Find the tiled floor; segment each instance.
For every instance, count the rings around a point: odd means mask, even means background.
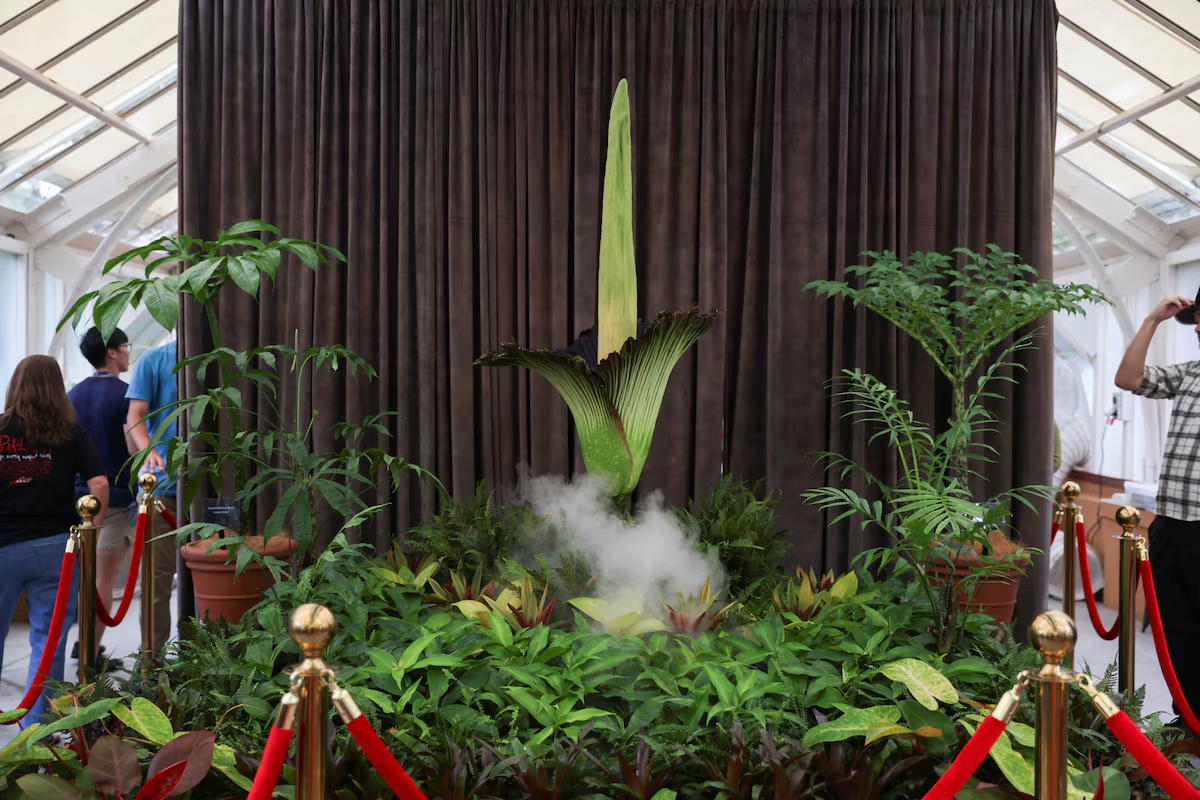
[[[5,647],[5,657],[0,679],[0,709],[12,709],[21,699],[30,650],[27,625],[14,625],[11,629]],[[1136,648],[1136,682],[1147,686],[1144,710],[1164,712],[1164,721],[1173,718],[1169,693],[1159,668],[1150,631],[1142,633],[1139,626]],[[1105,666],[1117,657],[1117,641],[1105,642],[1097,636],[1088,621],[1082,601],[1077,610],[1079,638],[1076,650],[1076,663],[1081,666],[1087,664],[1093,674],[1102,674]],[[137,651],[140,646],[139,599],[135,596],[133,606],[121,625],[105,634],[104,641],[109,653],[118,658],[123,658]],[[17,726],[0,726],[0,747],[17,734]],[[1100,611],[1106,625],[1112,625],[1117,612],[1102,607]],[[78,635],[75,627],[68,638],[68,648],[72,647]],[[67,658],[67,674],[77,669],[77,663]],[[172,602],[173,625],[175,609]],[[126,666],[132,666],[132,661],[126,661]]]

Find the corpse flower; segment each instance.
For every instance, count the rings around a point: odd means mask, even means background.
[[[475,363],[484,366],[524,366],[545,377],[564,398],[573,416],[587,472],[605,482],[608,490],[616,498],[630,494],[636,486],[645,463],[668,378],[681,356],[710,328],[718,312],[702,313],[695,309],[661,313],[639,333],[632,216],[633,205],[630,115],[626,80],[620,80],[610,110],[609,139],[604,180],[599,261],[597,325],[564,350],[530,350],[511,342],[480,357]]]

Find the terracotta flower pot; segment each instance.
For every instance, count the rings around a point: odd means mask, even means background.
[[[231,622],[238,622],[246,612],[260,601],[273,582],[272,574],[257,563],[251,563],[234,579],[235,563],[227,563],[228,549],[221,546],[208,553],[208,549],[215,537],[207,539],[185,543],[181,548],[182,556],[192,573],[197,614],[198,618],[224,619]],[[246,537],[246,543],[262,556],[271,556],[286,560],[296,551],[298,543],[286,535],[276,535],[266,544],[261,536]]]
[[[962,580],[980,568],[977,560],[960,557],[952,564],[944,560],[937,560],[929,565],[928,574],[931,584],[936,588],[943,586],[947,580],[951,580],[956,589],[955,596],[957,606],[965,611],[986,613],[998,622],[1011,624],[1015,610],[1022,572],[1019,568],[996,570],[988,580],[972,581],[962,586]]]

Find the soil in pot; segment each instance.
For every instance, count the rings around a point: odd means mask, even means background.
[[[219,547],[208,553],[208,548],[216,537],[185,543],[181,548],[182,556],[192,573],[197,615],[201,620],[223,618],[228,621],[237,622],[252,607],[257,604],[273,582],[271,574],[257,563],[251,563],[234,579],[235,562],[227,563],[228,553],[227,548]],[[299,546],[295,540],[284,535],[278,535],[265,542],[261,536],[246,537],[246,544],[263,556],[270,556],[284,560],[289,559]]]

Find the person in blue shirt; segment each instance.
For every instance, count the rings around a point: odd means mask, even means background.
[[[126,421],[126,434],[129,453],[136,453],[148,447],[153,439],[160,443],[146,458],[144,469],[155,473],[160,480],[155,495],[175,499],[175,484],[166,477],[167,442],[177,434],[175,420],[166,421],[172,409],[166,408],[177,400],[177,385],[174,370],[177,362],[176,345],[173,341],[145,352],[136,362],[126,395],[129,405]],[[170,636],[170,591],[176,568],[176,545],[170,537],[154,539],[154,559],[156,592],[154,614],[154,646],[159,651],[165,646]],[[156,535],[165,532],[163,526],[156,520]]]
[[[79,424],[90,436],[105,467],[110,484],[109,505],[111,510],[97,536],[96,583],[98,595],[111,614],[114,584],[122,561],[127,555],[134,538],[137,509],[130,488],[125,428],[128,404],[125,394],[128,386],[119,376],[130,368],[130,346],[126,334],[118,327],[106,343],[97,328],[92,326],[80,340],[80,351],[95,369],[94,374],[72,388],[68,394]],[[88,494],[88,487],[81,477],[76,479],[76,498]],[[99,656],[95,663],[105,664],[108,669],[121,668],[121,661],[114,659],[105,662]],[[95,638],[99,642],[106,628],[97,621]],[[79,658],[78,641],[72,657]],[[101,645],[98,656],[105,651]]]

